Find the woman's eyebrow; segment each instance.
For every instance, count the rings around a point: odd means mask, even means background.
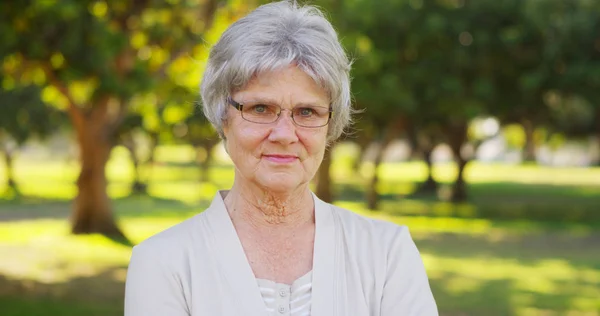
[[[271,98],[266,97],[262,97],[258,96],[260,97],[252,97],[244,98],[243,103],[262,103],[275,105],[279,105],[279,102],[278,102]]]
[[[240,103],[253,104],[262,103],[270,105],[276,105],[281,107],[280,103],[274,99],[267,97],[263,97],[259,96],[257,97],[249,97],[242,102]],[[312,102],[308,101],[310,102],[300,102],[295,104],[294,107],[328,107],[326,106],[322,106],[321,104],[320,106],[318,102]]]
[[[327,107],[325,106],[319,105],[318,103],[302,102],[298,103],[293,107]]]

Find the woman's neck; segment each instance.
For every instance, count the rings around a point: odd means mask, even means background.
[[[291,192],[281,193],[275,193],[253,185],[242,184],[236,180],[224,200],[227,210],[235,225],[241,222],[254,228],[266,228],[270,231],[277,229],[286,229],[299,227],[310,223],[314,223],[314,203],[312,195],[307,185],[301,187]]]

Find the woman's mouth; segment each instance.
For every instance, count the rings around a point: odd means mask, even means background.
[[[293,155],[287,155],[273,154],[269,154],[267,155],[263,155],[263,157],[267,160],[271,162],[283,164],[295,162],[298,158],[297,156]]]

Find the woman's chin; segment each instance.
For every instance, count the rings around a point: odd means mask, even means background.
[[[258,180],[261,187],[270,192],[277,194],[285,194],[290,193],[294,191],[302,185],[302,183],[298,178],[294,177],[279,175],[274,175],[274,176]]]

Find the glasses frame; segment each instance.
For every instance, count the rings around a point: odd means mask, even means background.
[[[245,118],[243,114],[243,108],[244,104],[237,102],[230,97],[228,97],[227,102],[240,112],[241,117],[245,120],[252,123],[259,124],[264,124],[262,125],[271,124],[277,122],[281,116],[281,113],[286,109],[282,109],[280,106],[276,106],[279,108],[279,112],[277,113],[277,117],[274,121],[270,122],[264,122],[266,123],[251,121]],[[332,118],[333,110],[331,106],[329,108],[329,114],[326,123],[322,125],[316,126],[308,126],[297,123],[294,118],[293,112],[294,111],[290,110],[290,116],[294,124],[300,127],[307,128],[318,128],[323,127],[328,125]]]

